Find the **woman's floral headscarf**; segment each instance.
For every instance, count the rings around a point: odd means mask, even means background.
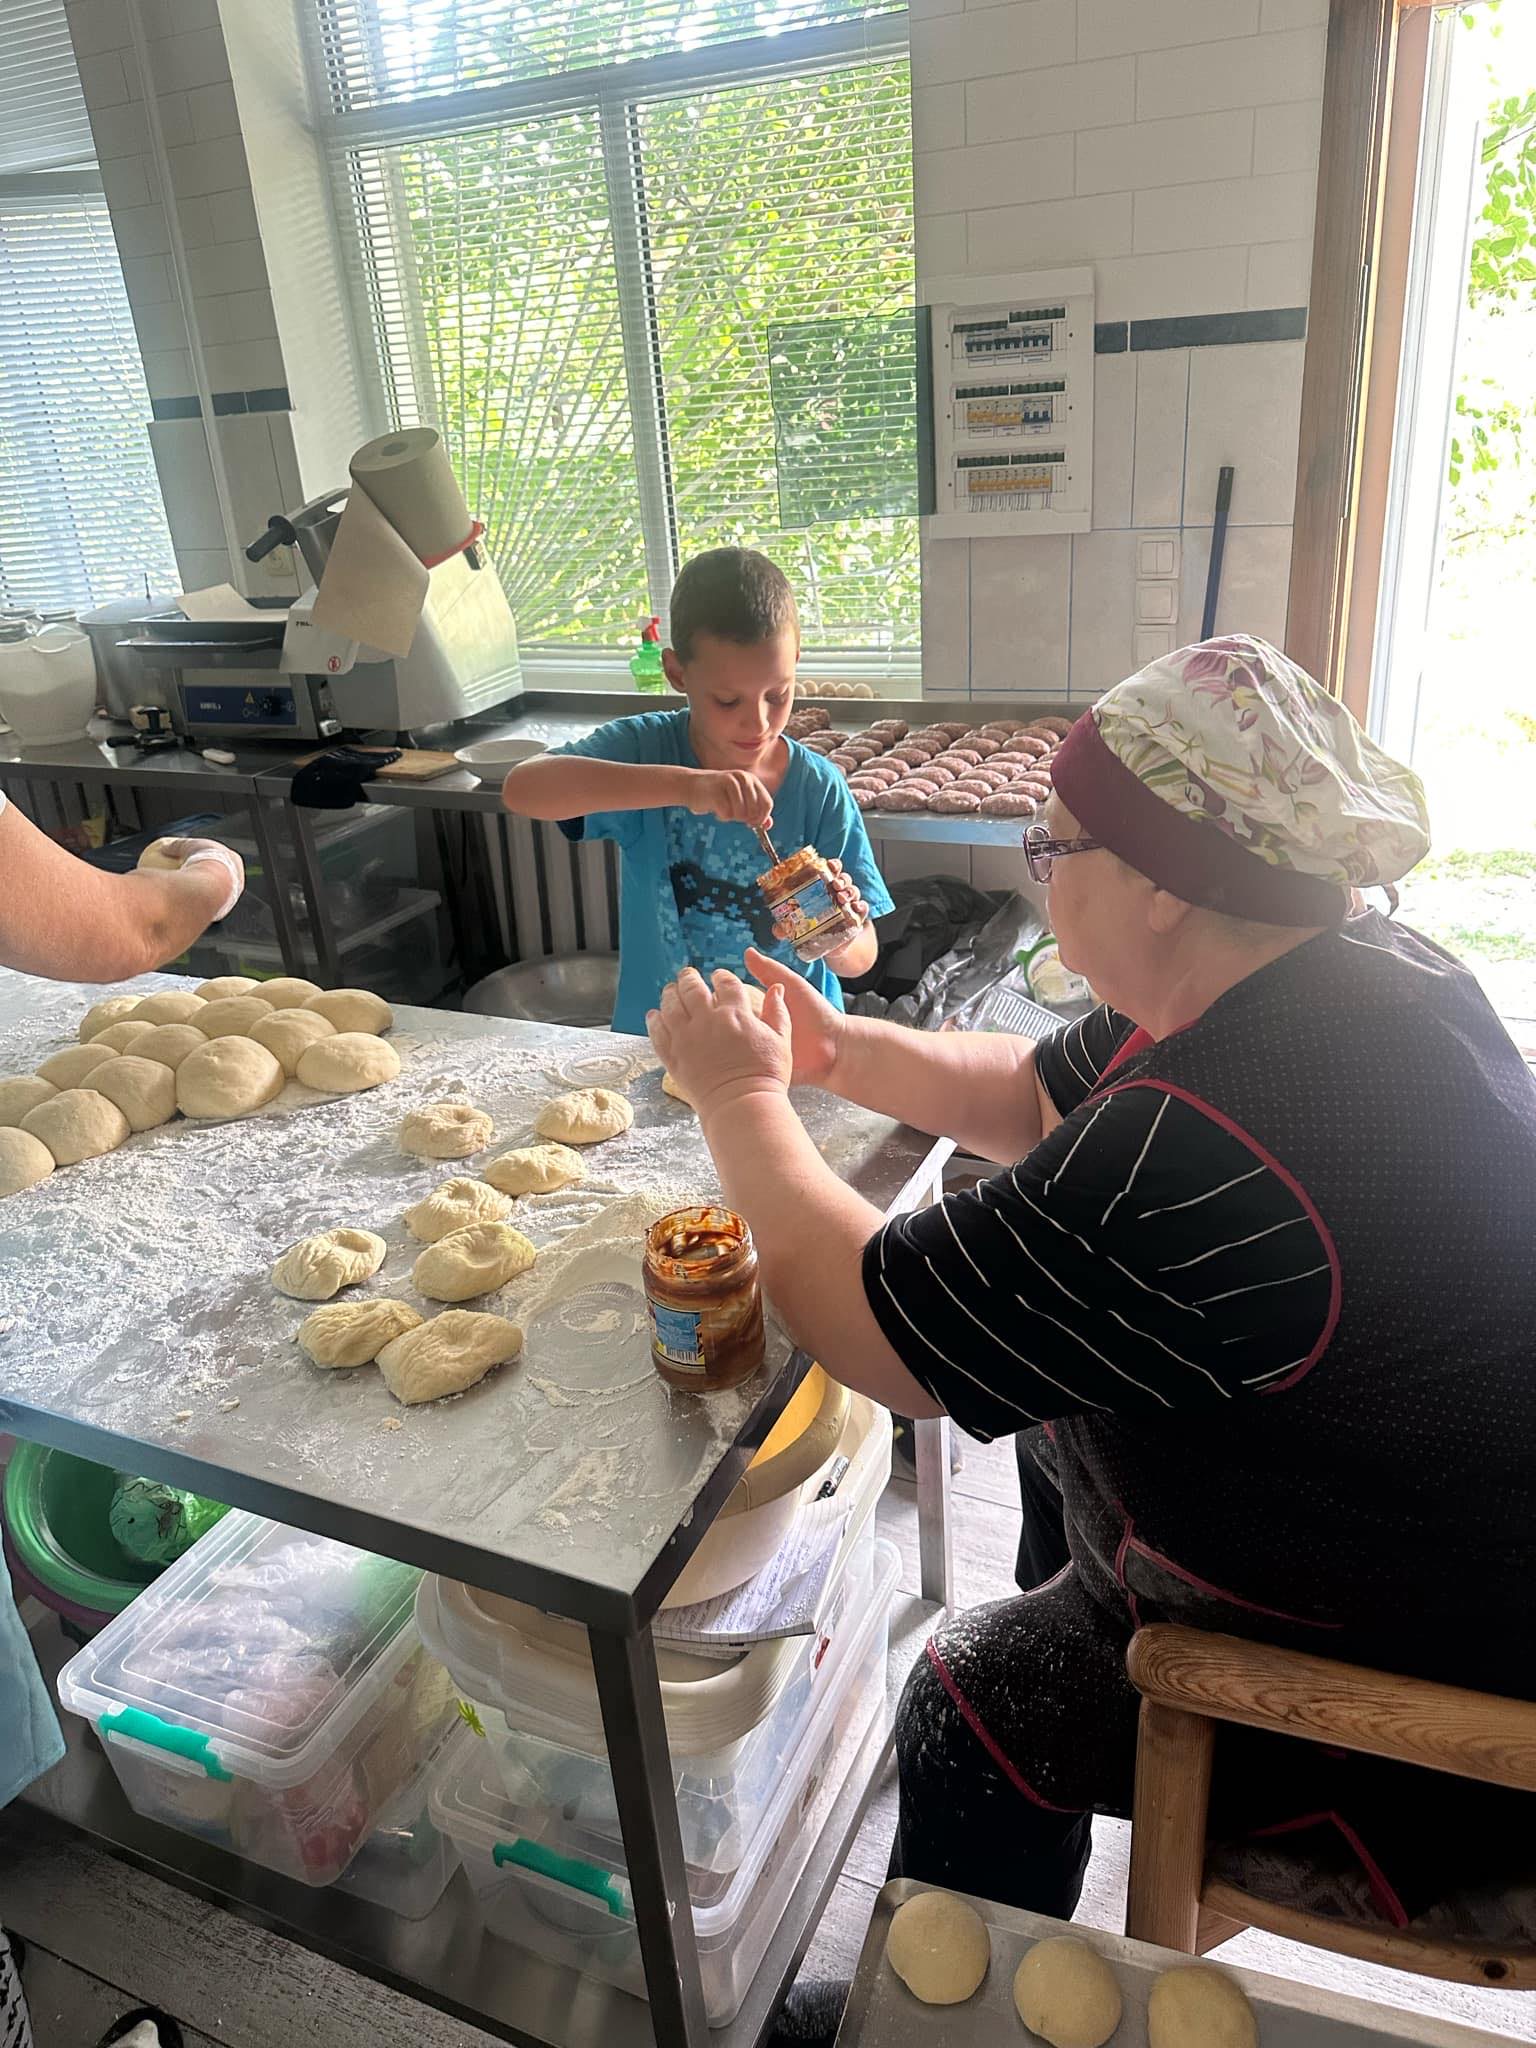
[[[1176,650],[1109,691],[1074,727],[1055,762],[1055,786],[1084,829],[1155,881],[1191,902],[1274,923],[1335,923],[1344,913],[1348,889],[1396,881],[1429,850],[1429,828],[1423,789],[1416,775],[1377,746],[1343,706],[1286,656],[1262,640],[1233,634]]]

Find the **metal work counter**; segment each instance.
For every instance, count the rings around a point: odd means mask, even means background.
[[[606,1349],[587,1344],[579,1367],[552,1391],[537,1356],[539,1265],[499,1304],[529,1327],[523,1358],[454,1401],[402,1411],[373,1373],[316,1373],[290,1342],[306,1306],[275,1296],[267,1272],[277,1253],[308,1231],[343,1223],[377,1229],[392,1253],[373,1291],[392,1288],[416,1249],[399,1219],[450,1168],[401,1155],[393,1134],[415,1102],[466,1090],[496,1118],[498,1147],[527,1141],[538,1105],[565,1086],[627,1083],[636,1109],[635,1129],[590,1154],[582,1187],[524,1204],[517,1219],[553,1265],[586,1234],[600,1254],[602,1221],[628,1193],[707,1199],[717,1184],[696,1120],[660,1093],[658,1065],[645,1041],[436,1011],[401,1010],[395,1027],[405,1065],[399,1082],[364,1095],[274,1109],[233,1125],[170,1123],[0,1205],[0,1429],[178,1484],[586,1622],[616,1786],[657,2040],[693,2048],[707,2039],[688,1897],[649,1621],[792,1391],[806,1362],[776,1330],[765,1366],[743,1389],[707,1401],[670,1392],[650,1371],[642,1332]],[[950,1147],[809,1089],[796,1105],[833,1168],[885,1213],[932,1200]],[[103,993],[0,972],[0,1071],[26,1071],[73,1034],[87,1002]],[[597,2004],[622,2036],[644,2038],[644,2010],[617,1993],[543,1971],[549,2040],[586,2039]],[[948,1597],[946,1425],[919,1430],[925,1595]],[[282,1919],[295,1906],[248,1868],[199,1857],[193,1880]],[[348,1949],[364,1966],[408,1978],[396,1940],[373,1939],[354,1901],[318,1914],[348,1927]],[[429,1968],[416,1987],[450,2007],[511,1973],[462,1956],[451,1975]],[[131,1853],[180,1866],[184,1844],[118,1811],[105,1831]],[[75,1742],[58,1809],[87,1826],[104,1798]],[[802,1890],[797,1935],[837,1872],[822,1857]],[[485,2018],[523,2039],[518,1999],[499,1996]],[[836,1824],[850,1840],[860,1801]],[[791,1970],[794,1940],[775,1949]],[[767,1995],[750,2009],[766,2024]]]

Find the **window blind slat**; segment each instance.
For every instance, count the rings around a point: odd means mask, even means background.
[[[8,0],[0,14],[4,37],[5,63],[0,69],[0,173],[57,169],[93,160],[93,140],[62,0]]]
[[[9,607],[85,608],[117,598],[175,586],[175,566],[144,423],[150,408],[107,208],[100,195],[52,195],[32,199],[0,198],[0,602]]]

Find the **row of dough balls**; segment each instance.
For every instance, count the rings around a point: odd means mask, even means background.
[[[1034,1942],[1017,1968],[1013,1986],[1015,2009],[1028,2032],[1056,2048],[1105,2048],[1121,2024],[1124,2000],[1113,1968],[1091,1945],[1072,1935]],[[955,2006],[976,1994],[991,1967],[991,1938],[985,1921],[965,1899],[938,1889],[921,1892],[903,1902],[892,1915],[885,1955],[893,1970],[920,2003]],[[1149,2048],[1258,2048],[1257,2018],[1241,1985],[1226,1973],[1205,1964],[1166,1969],[1153,1982],[1146,2016]]]
[[[520,1350],[523,1333],[503,1316],[449,1308],[427,1323],[412,1306],[393,1298],[334,1304],[332,1296],[377,1274],[388,1252],[384,1239],[367,1230],[343,1227],[312,1235],[289,1248],[271,1269],[273,1285],[293,1298],[330,1304],[314,1310],[297,1331],[297,1342],[317,1365],[336,1368],[376,1363],[395,1398],[410,1404],[465,1390]],[[455,1304],[494,1292],[533,1267],[537,1248],[505,1220],[517,1196],[549,1192],[581,1182],[586,1171],[579,1153],[547,1137],[549,1127],[575,1134],[578,1143],[596,1143],[631,1126],[633,1107],[616,1090],[577,1090],[546,1105],[536,1126],[547,1142],[513,1149],[484,1166],[481,1178],[456,1177],[442,1183],[404,1215],[407,1229],[425,1248],[413,1263],[412,1284],[426,1300]],[[400,1127],[401,1148],[416,1157],[465,1158],[490,1146],[496,1131],[488,1113],[464,1102],[443,1101],[412,1112]]]
[[[131,1134],[157,1127],[176,1115],[226,1118],[250,1113],[270,1103],[290,1077],[330,1094],[357,1092],[398,1076],[399,1056],[379,1035],[394,1024],[390,1005],[371,991],[347,988],[327,991],[298,976],[260,983],[242,975],[205,981],[197,990],[106,998],[86,1012],[76,1043],[45,1060],[34,1075],[0,1078],[0,1198],[37,1184],[56,1168],[116,1150]]]

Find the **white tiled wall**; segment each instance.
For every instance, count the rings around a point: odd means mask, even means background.
[[[912,57],[919,276],[1092,262],[1098,322],[1139,322],[1304,307],[1309,278],[1328,0],[913,0]],[[1082,535],[924,545],[923,670],[930,691],[1026,691],[1088,699],[1127,673],[1159,645],[1199,635],[1218,468],[1236,469],[1217,625],[1283,635],[1304,342],[1250,342],[1146,348],[1096,357],[1093,532]],[[1141,539],[1163,539],[1169,575],[1148,580]]]

